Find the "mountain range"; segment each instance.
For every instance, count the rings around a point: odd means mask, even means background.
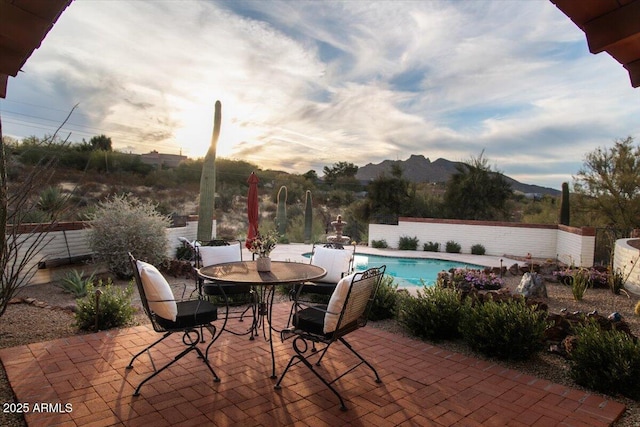
[[[375,164],[370,163],[364,166],[358,168],[356,178],[362,182],[368,182],[383,174],[391,175],[392,165],[399,165],[403,172],[403,177],[411,182],[420,183],[426,182],[435,183],[442,183],[447,182],[452,175],[457,172],[456,167],[463,162],[455,162],[440,158],[433,162],[421,155],[412,155],[406,160],[385,160],[381,163]],[[536,185],[525,184],[518,181],[503,174],[504,178],[511,186],[514,191],[521,192],[527,194],[546,194],[556,196],[562,193],[558,190]]]

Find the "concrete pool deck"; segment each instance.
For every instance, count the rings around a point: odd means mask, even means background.
[[[388,249],[378,249],[365,246],[357,246],[356,250],[356,254],[366,255],[365,254],[382,256],[408,258],[436,259],[455,262],[473,264],[489,267],[500,267],[501,265],[508,268],[514,264],[525,264],[524,262],[510,258],[485,255],[459,254],[440,252],[436,252]],[[275,260],[299,262],[308,263],[310,258],[304,257],[304,253],[310,253],[312,249],[312,244],[294,244],[281,244],[277,246],[271,254],[271,258]],[[248,250],[243,249],[243,259],[251,259],[252,255]]]

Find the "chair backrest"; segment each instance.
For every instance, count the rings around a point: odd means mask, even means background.
[[[158,270],[152,265],[135,259],[130,252],[129,256],[135,281],[137,286],[144,311],[151,321],[155,330],[160,331],[164,330],[157,322],[156,315],[166,320],[175,322],[177,314],[177,305],[172,291],[166,280]]]
[[[131,263],[133,273],[135,281],[145,313],[150,319],[152,315],[149,306],[140,275],[137,265],[137,261],[134,256],[130,253],[128,253],[129,258]]]
[[[202,243],[196,246],[197,251],[197,255],[196,259],[197,263],[197,268],[202,267],[229,262],[242,261],[242,244],[239,240],[230,242],[222,240],[215,240],[206,243]]]
[[[355,245],[349,245],[349,249],[343,248],[336,248],[335,246],[314,244],[310,260],[310,264],[322,267],[327,271],[327,274],[317,282],[336,284],[342,278],[351,273],[353,267],[353,263],[355,251]]]
[[[344,278],[339,282],[329,302],[327,309],[328,313],[325,316],[325,333],[335,332],[333,338],[336,339],[361,327],[365,326],[379,286],[387,266],[383,266],[371,268],[363,272],[358,272]],[[337,318],[334,331],[331,323],[336,321],[335,317]],[[332,319],[332,313],[339,313]]]

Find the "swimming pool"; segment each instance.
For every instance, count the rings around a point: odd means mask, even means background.
[[[386,265],[386,274],[394,277],[394,281],[401,287],[414,287],[423,285],[422,279],[426,285],[430,286],[434,284],[440,271],[455,268],[483,269],[484,267],[479,265],[435,259],[415,258],[404,258],[398,257],[361,254],[356,253],[354,261],[354,269],[357,271],[363,271],[370,267]]]

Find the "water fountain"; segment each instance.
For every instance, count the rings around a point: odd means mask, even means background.
[[[349,244],[351,240],[349,236],[343,236],[342,231],[347,222],[342,221],[341,215],[338,215],[335,221],[332,221],[331,224],[336,234],[327,236],[327,242],[337,244]]]

